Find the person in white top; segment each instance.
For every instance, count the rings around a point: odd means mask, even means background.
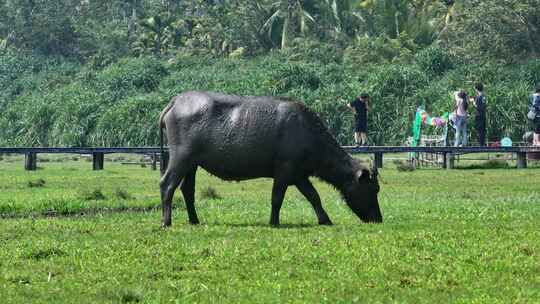
[[[467,118],[468,114],[467,113],[468,103],[466,91],[460,90],[454,93],[455,102],[455,109],[454,113],[455,117],[454,121],[455,123],[455,129],[456,129],[454,146],[457,147],[462,146],[466,146],[468,138],[467,129]]]

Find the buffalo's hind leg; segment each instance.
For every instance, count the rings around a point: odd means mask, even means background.
[[[316,190],[311,183],[308,178],[306,178],[296,183],[296,186],[299,190],[308,200],[311,204],[316,214],[318,219],[318,223],[321,225],[333,225],[328,215],[322,206],[320,198]]]
[[[181,178],[174,169],[170,171],[169,167],[162,178],[160,184],[161,197],[162,207],[162,226],[165,227],[171,226],[172,220],[172,201],[175,189],[180,185]]]
[[[278,180],[274,179],[272,191],[272,198],[271,205],[272,205],[270,221],[270,225],[274,227],[278,227],[280,222],[279,217],[280,211],[283,201],[288,185]]]
[[[199,224],[199,219],[198,219],[194,203],[195,197],[195,180],[197,167],[190,170],[183,180],[181,184],[181,188],[184,198],[190,224],[195,224],[193,225]]]
[[[162,223],[163,227],[171,226],[172,222],[172,200],[176,189],[180,184],[181,181],[186,175],[188,171],[191,166],[186,162],[186,158],[182,157],[179,157],[171,152],[171,159],[168,166],[166,171],[163,176],[160,182],[160,186],[162,206]]]

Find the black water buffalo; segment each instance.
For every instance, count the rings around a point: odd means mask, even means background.
[[[262,177],[273,178],[270,225],[279,226],[279,213],[287,187],[294,184],[312,205],[321,225],[332,225],[331,221],[321,204],[320,197],[308,177],[315,176],[331,184],[341,192],[348,206],[364,222],[382,222],[377,196],[379,187],[376,173],[355,160],[339,146],[318,117],[301,103],[273,97],[233,96],[210,92],[199,92],[189,91],[174,97],[161,114],[159,120],[161,142],[163,146],[163,129],[165,129],[169,147],[170,159],[160,183],[161,196],[163,212],[162,216],[163,226],[171,226],[171,203],[175,189],[180,185],[186,205],[190,224],[199,224],[194,203],[196,169],[200,166],[212,174],[225,180],[244,180]]]

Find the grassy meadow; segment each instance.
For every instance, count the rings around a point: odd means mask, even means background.
[[[381,171],[380,203],[384,218],[384,224],[362,224],[348,209],[337,192],[326,184],[315,181],[324,205],[335,226],[319,227],[310,205],[294,188],[289,188],[281,213],[282,228],[269,228],[271,180],[261,179],[238,183],[224,182],[200,170],[197,177],[196,205],[202,225],[189,226],[184,206],[177,191],[172,229],[161,229],[158,186],[159,172],[137,166],[128,166],[106,161],[104,171],[92,172],[90,162],[68,160],[39,163],[40,171],[24,172],[21,158],[5,157],[0,164],[0,298],[3,303],[385,303],[540,303],[540,168],[536,166],[525,170],[506,169],[418,170],[400,173],[390,162]]]

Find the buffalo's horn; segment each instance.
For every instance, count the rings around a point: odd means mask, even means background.
[[[364,173],[364,170],[359,170],[356,174],[356,179],[359,181],[362,177]]]

